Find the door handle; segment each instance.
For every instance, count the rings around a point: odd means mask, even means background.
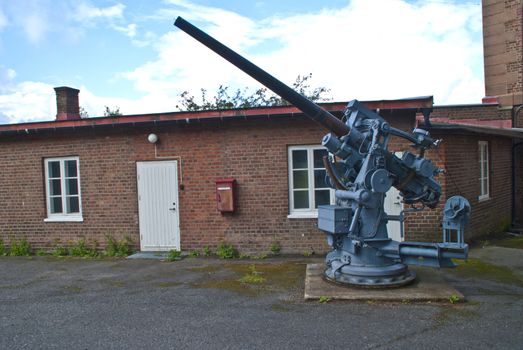
[[[176,210],[176,203],[173,203],[173,207],[171,208],[169,208],[169,210],[174,211]]]

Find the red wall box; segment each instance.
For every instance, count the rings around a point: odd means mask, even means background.
[[[223,179],[216,179],[216,193],[217,207],[218,211],[223,212],[235,212],[235,186],[236,180],[232,178],[227,178]]]

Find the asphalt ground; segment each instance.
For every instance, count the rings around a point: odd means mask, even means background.
[[[370,300],[357,302],[333,301],[323,303],[303,300],[305,264],[319,262],[321,258],[274,258],[262,260],[237,260],[229,261],[207,258],[188,258],[174,262],[147,260],[59,258],[49,257],[0,257],[0,349],[327,349],[523,349],[523,274],[519,268],[523,260],[523,249],[488,247],[472,251],[470,260],[457,269],[435,271],[465,296],[466,301],[441,303],[381,302]],[[261,283],[243,283],[238,280],[247,275],[263,277]],[[496,255],[500,257],[511,255],[511,259],[496,259]]]

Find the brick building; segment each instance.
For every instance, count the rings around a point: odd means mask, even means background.
[[[313,185],[315,173],[324,171],[316,161],[323,152],[318,144],[326,130],[307,119],[295,107],[282,107],[221,111],[189,112],[80,119],[78,112],[78,89],[57,88],[57,121],[0,126],[1,147],[0,164],[2,170],[0,194],[4,209],[0,214],[0,231],[7,242],[12,237],[26,237],[34,247],[49,248],[57,239],[63,244],[83,238],[104,242],[104,235],[129,236],[144,250],[180,247],[185,250],[217,245],[221,240],[231,243],[243,251],[267,251],[273,241],[279,241],[284,252],[322,251],[326,249],[323,234],[316,229],[315,205],[331,200],[332,195],[329,190]],[[460,193],[468,197],[473,205],[473,234],[499,230],[510,220],[510,187],[505,185],[510,175],[511,135],[499,134],[500,130],[477,127],[474,131],[459,129],[441,131],[434,126],[435,135],[444,134],[445,141],[437,153],[429,155],[438,165],[447,168],[448,174],[441,178],[444,193],[438,209],[408,216],[405,229],[408,240],[439,240],[441,212],[446,196]],[[409,131],[415,126],[417,111],[432,106],[431,97],[406,100],[366,102],[367,106],[376,109],[394,126]],[[233,178],[237,181],[236,209],[234,213],[221,213],[216,208],[216,179]],[[487,202],[477,199],[481,194],[478,146],[479,141],[488,142],[490,193]],[[306,187],[291,184],[294,172],[303,172],[309,180]],[[338,116],[343,111],[345,103],[330,103],[322,106]],[[391,148],[400,152],[409,146],[400,139],[392,139]],[[292,160],[302,156],[306,165],[295,165]],[[154,133],[159,141],[153,144],[148,138]],[[168,237],[151,232],[172,232]],[[152,195],[164,202],[145,198]]]
[[[316,227],[316,205],[330,202],[334,195],[316,179],[325,172],[317,161],[324,152],[318,143],[327,131],[313,123],[294,107],[280,107],[219,111],[187,112],[80,119],[78,107],[78,89],[56,88],[58,114],[55,121],[0,126],[0,200],[4,207],[0,214],[0,238],[9,244],[10,240],[25,237],[34,248],[50,248],[58,239],[63,245],[83,238],[103,243],[106,233],[117,237],[130,236],[141,250],[180,248],[188,250],[217,245],[221,240],[231,243],[244,252],[266,252],[275,240],[281,244],[283,252],[326,251],[324,236]],[[440,241],[441,210],[447,198],[458,193],[468,198],[472,206],[472,221],[465,235],[468,239],[505,229],[523,219],[523,160],[521,142],[523,138],[522,124],[521,101],[521,7],[518,1],[484,1],[486,99],[479,105],[433,107],[430,125],[424,125],[434,137],[444,140],[439,150],[428,152],[428,157],[448,172],[438,177],[444,191],[437,209],[406,214],[405,231],[407,240]],[[395,127],[409,131],[424,121],[418,114],[423,109],[432,108],[432,97],[423,97],[405,100],[364,102],[369,107],[376,110]],[[217,211],[217,179],[236,179],[235,211],[231,213]],[[347,103],[329,103],[321,105],[336,116],[341,116]],[[388,210],[402,210],[395,192],[388,193]],[[392,139],[391,149],[401,152],[409,148],[405,141]],[[397,228],[391,224],[392,235],[398,240]]]

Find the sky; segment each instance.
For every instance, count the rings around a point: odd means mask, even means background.
[[[287,84],[292,85],[298,75],[312,74],[311,86],[331,89],[327,96],[336,101],[392,99],[432,95],[436,105],[479,103],[484,95],[481,10],[481,0],[261,0],[255,1],[227,0],[0,0],[0,124],[55,120],[56,102],[54,87],[67,86],[80,89],[80,105],[92,117],[101,116],[106,106],[126,114],[154,113],[176,111],[183,90],[197,96],[202,87],[213,93],[221,85],[253,91],[260,87],[258,83],[174,26],[175,17],[181,16]]]

